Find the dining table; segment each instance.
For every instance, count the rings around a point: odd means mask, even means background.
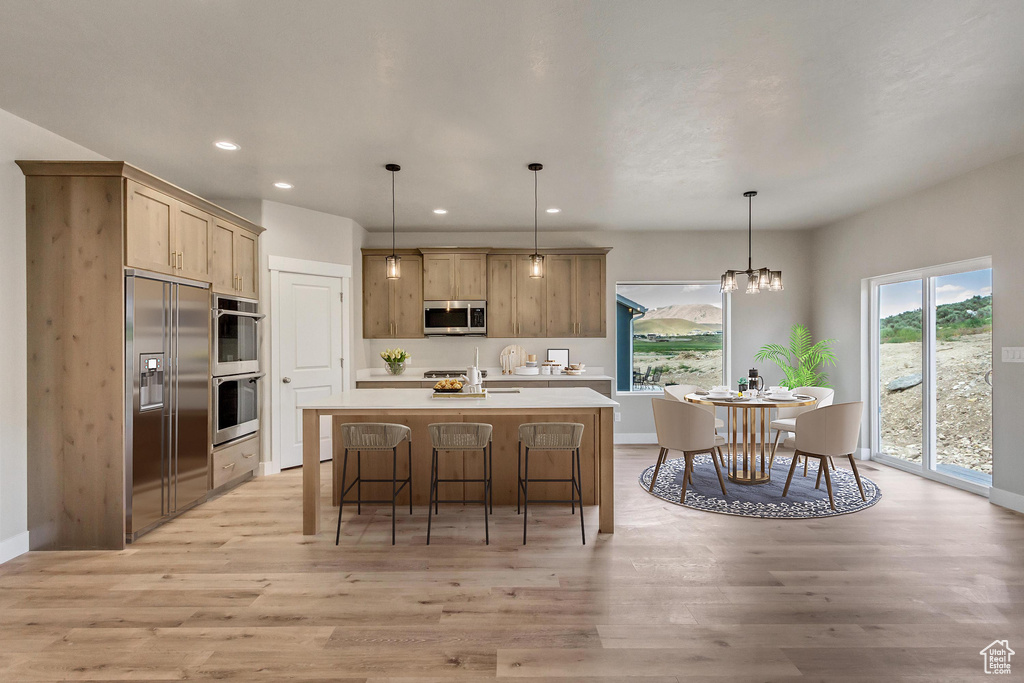
[[[796,394],[788,397],[776,398],[763,394],[742,397],[733,392],[728,396],[712,396],[705,392],[686,394],[685,399],[689,402],[726,408],[728,417],[726,424],[727,471],[729,480],[741,485],[761,485],[771,481],[771,471],[767,443],[773,409],[813,406],[817,400],[811,396]]]

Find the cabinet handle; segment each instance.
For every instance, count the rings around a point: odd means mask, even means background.
[[[176,264],[176,252],[170,252],[170,262],[169,264],[171,268],[175,268]]]
[[[183,267],[183,252],[178,252],[178,269],[182,269]]]
[[[255,453],[245,454],[243,452],[243,458],[247,458],[245,459],[251,458],[255,456]]]
[[[233,468],[235,465],[235,463],[231,462],[233,463],[229,463],[223,466],[222,469],[226,469]]]

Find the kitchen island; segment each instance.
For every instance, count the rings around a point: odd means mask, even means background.
[[[342,451],[339,425],[348,422],[389,422],[407,425],[412,429],[412,502],[425,505],[429,495],[431,448],[426,425],[437,422],[485,422],[493,425],[493,495],[495,504],[515,504],[517,489],[518,426],[528,422],[579,422],[585,425],[581,454],[583,504],[600,505],[599,530],[608,534],[614,531],[613,422],[616,402],[588,388],[523,388],[508,393],[491,391],[487,398],[435,397],[430,389],[358,389],[302,405],[303,439],[303,534],[314,535],[320,531],[321,515],[319,442],[321,416],[332,416],[333,451],[332,502],[336,507],[344,484],[340,481]],[[531,451],[531,478],[568,478],[570,462],[567,453]],[[481,454],[443,454],[441,477],[463,473],[463,462],[471,474],[481,471]],[[390,478],[391,458],[363,457],[364,478]],[[568,484],[540,484],[531,488],[531,500],[535,494],[553,499],[567,499]],[[386,484],[365,484],[362,492],[366,499],[390,498]],[[465,487],[466,498],[480,498],[479,484],[451,485]],[[406,457],[399,457],[399,479],[403,476]],[[405,490],[398,500],[409,503]],[[348,482],[354,476],[350,466]],[[407,446],[402,443],[400,456]],[[450,490],[445,496],[455,497]]]

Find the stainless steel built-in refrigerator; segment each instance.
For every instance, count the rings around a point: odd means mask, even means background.
[[[208,285],[137,270],[126,270],[126,313],[126,535],[129,543],[159,523],[205,498],[208,488],[209,376],[209,329],[211,309]]]

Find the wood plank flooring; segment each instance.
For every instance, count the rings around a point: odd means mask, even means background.
[[[480,506],[443,506],[435,520],[431,547],[425,546],[426,508],[398,515],[398,546],[390,546],[390,506],[346,512],[341,547],[334,546],[335,509],[328,506],[329,465],[323,465],[324,533],[303,538],[300,470],[251,482],[151,533],[122,552],[29,553],[0,567],[0,681],[119,680],[347,681],[363,683],[474,682],[508,678],[531,682],[636,681],[664,683],[686,681],[985,681],[980,650],[995,639],[1008,639],[1012,648],[1024,648],[1024,518],[978,497],[872,463],[861,467],[883,490],[882,502],[862,513],[821,520],[758,520],[701,513],[659,501],[636,486],[636,476],[656,459],[656,447],[617,448],[617,533],[597,535],[597,509],[586,510],[588,545],[580,546],[578,519],[559,505],[531,509],[529,546],[520,546],[522,527],[513,507],[497,509],[491,520],[491,546],[484,546]]]

